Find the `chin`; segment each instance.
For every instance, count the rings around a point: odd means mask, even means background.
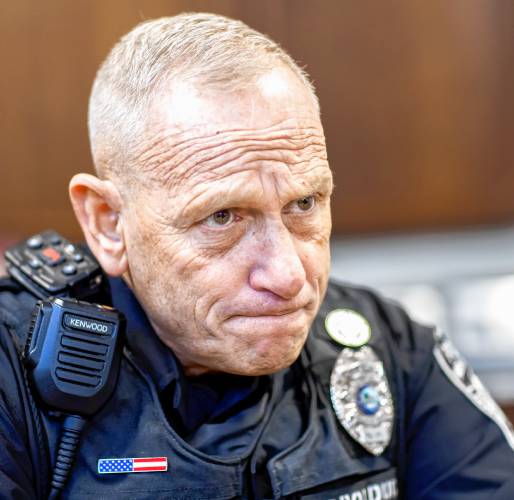
[[[285,363],[283,362],[272,365],[260,367],[260,369],[254,371],[256,372],[251,375],[256,376],[270,375],[278,372],[291,366],[297,358],[295,358],[288,362]]]
[[[242,369],[243,373],[242,374],[254,376],[267,375],[272,374],[289,367],[296,361],[299,356],[303,346],[304,342],[301,343],[292,347],[290,345],[289,349],[280,349],[277,345],[273,346],[268,350],[260,350],[252,356],[247,358],[248,361]]]

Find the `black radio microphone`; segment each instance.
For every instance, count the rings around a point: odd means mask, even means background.
[[[104,405],[111,395],[116,385],[120,364],[125,320],[122,314],[111,308],[67,298],[51,298],[37,303],[32,318],[23,359],[29,375],[29,379],[41,401],[48,407],[65,414],[51,486],[50,498],[54,499],[59,497],[72,467],[76,450],[85,421],[85,417],[93,415]]]

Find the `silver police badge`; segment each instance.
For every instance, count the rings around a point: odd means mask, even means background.
[[[330,394],[333,408],[340,423],[350,436],[368,451],[374,455],[381,455],[391,440],[394,415],[394,409],[391,395],[383,365],[373,350],[368,346],[364,346],[358,349],[343,349],[337,359],[332,372],[330,382]]]

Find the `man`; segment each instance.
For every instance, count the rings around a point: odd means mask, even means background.
[[[508,422],[445,337],[412,322],[401,309],[365,290],[328,283],[331,177],[316,96],[305,74],[274,42],[237,21],[209,14],[188,14],[143,23],[119,41],[98,72],[90,100],[90,137],[97,175],[77,174],[70,183],[70,196],[88,245],[109,279],[112,304],[127,316],[127,337],[118,384],[112,397],[87,424],[63,497],[76,498],[307,498],[311,499],[462,498],[513,498],[514,442]],[[0,355],[3,381],[0,403],[0,485],[6,499],[46,495],[61,421],[47,407],[33,407],[13,345],[36,300],[14,287],[0,295],[3,326]],[[161,472],[129,473],[116,459],[159,457],[168,464]],[[38,448],[38,415],[51,463]]]

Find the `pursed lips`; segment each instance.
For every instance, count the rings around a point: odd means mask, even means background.
[[[298,304],[290,305],[286,307],[283,306],[279,307],[272,307],[254,308],[242,310],[238,310],[238,311],[228,315],[227,319],[236,318],[251,318],[283,316],[295,313],[305,309],[309,309],[311,302],[305,302]]]
[[[231,316],[232,318],[241,317],[249,317],[253,318],[266,317],[274,317],[283,316],[297,312],[303,309],[303,307],[299,307],[301,308],[282,310],[284,311],[264,311],[248,313],[243,314],[239,314]]]

